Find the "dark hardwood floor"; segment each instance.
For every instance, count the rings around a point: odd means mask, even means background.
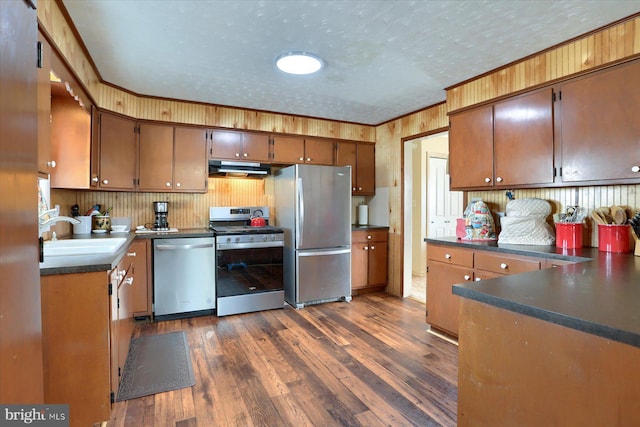
[[[174,426],[178,427],[247,426],[455,426],[457,402],[457,347],[426,332],[424,305],[410,299],[402,299],[382,293],[358,295],[350,303],[340,302],[312,305],[299,310],[290,308],[218,318],[211,316],[144,324],[136,326],[135,336],[184,330],[188,337],[196,382],[194,387],[116,403],[108,426]]]

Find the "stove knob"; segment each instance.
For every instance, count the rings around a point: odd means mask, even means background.
[[[231,242],[231,238],[229,237],[227,237],[226,240],[227,243],[230,243]]]
[[[254,237],[252,236],[250,236],[249,241],[252,242],[254,241]]]
[[[266,235],[264,236],[263,237],[263,241],[267,241],[268,240],[268,236]]]
[[[235,242],[238,243],[240,242],[240,237],[239,236],[235,238]]]

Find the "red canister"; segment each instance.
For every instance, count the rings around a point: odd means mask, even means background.
[[[628,224],[619,225],[611,224],[598,224],[598,247],[600,251],[607,252],[612,252],[623,253],[631,251],[631,236],[630,232],[631,228]]]
[[[561,248],[568,249],[581,248],[583,245],[583,223],[556,223],[556,247]]]

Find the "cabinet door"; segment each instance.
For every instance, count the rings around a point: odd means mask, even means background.
[[[158,124],[151,124],[143,123],[139,125],[139,175],[138,190],[145,191],[169,191],[173,189],[173,151],[174,131],[174,127]]]
[[[42,177],[47,178],[50,172],[51,160],[52,162],[50,147],[50,122],[51,100],[51,85],[50,81],[51,63],[51,57],[52,51],[50,46],[42,34],[38,31],[38,41],[41,45],[42,50],[41,54],[42,60],[41,66],[37,71],[37,106],[38,114],[37,118],[38,146],[37,164],[38,168],[38,172]]]
[[[450,117],[449,143],[450,189],[493,187],[493,108],[490,104],[455,114]]]
[[[436,328],[444,331],[455,336],[458,335],[459,296],[452,294],[452,285],[455,284],[473,280],[473,272],[471,268],[452,265],[431,261],[427,273],[427,322]]]
[[[91,154],[91,115],[74,100],[63,88],[60,94],[54,90],[55,94],[51,99],[51,125],[50,129],[51,141],[51,156],[57,166],[51,169],[50,179],[52,188],[85,189],[90,187],[89,181]]]
[[[133,276],[134,280],[132,285],[130,306],[131,312],[135,316],[149,316],[151,313],[150,294],[151,296],[149,277],[147,248],[151,240],[147,239],[143,240],[137,240],[133,242],[127,252],[126,256],[130,261],[133,266]]]
[[[136,174],[137,156],[136,143],[135,122],[130,119],[105,113],[100,113],[100,165],[99,188],[103,190],[134,190],[134,186]]]
[[[554,183],[554,143],[553,136],[552,89],[545,89],[496,103],[494,107],[494,142],[495,186],[509,186]]]
[[[352,243],[351,255],[352,269],[352,289],[354,290],[366,287],[368,284],[369,256],[368,251],[368,243]]]
[[[242,133],[237,131],[231,131],[215,130],[211,132],[211,148],[210,155],[212,159],[220,159],[241,160]]]
[[[357,195],[375,195],[375,146],[372,144],[357,144],[357,156],[356,171]]]
[[[357,190],[357,178],[356,174],[357,162],[357,144],[349,142],[341,142],[343,141],[337,143],[337,147],[336,166],[351,166],[351,173],[352,193],[355,194]]]
[[[250,160],[258,162],[269,162],[269,136],[264,134],[245,133],[243,136],[242,145],[242,160]]]
[[[133,275],[133,269],[130,263],[124,277],[121,281],[118,288],[118,320],[119,324],[118,337],[118,362],[119,372],[122,373],[124,369],[134,325],[131,303],[132,301],[132,289],[134,280]]]
[[[378,241],[369,243],[369,253],[368,286],[387,285],[387,249],[388,245],[386,241]]]
[[[613,67],[598,73],[566,83],[560,87],[560,132],[562,164],[561,177],[563,182],[600,181],[623,179],[628,180],[640,180],[640,121],[637,116],[640,108],[640,61],[636,60],[630,63]]]
[[[174,191],[181,191],[206,192],[207,188],[208,169],[207,160],[207,154],[206,131],[200,128],[182,127],[175,127],[174,152]]]
[[[325,165],[334,165],[334,145],[332,141],[309,139],[305,139],[304,158],[304,163],[308,164]]]
[[[273,136],[273,162],[275,163],[287,165],[304,163],[304,139],[299,137],[293,137]]]

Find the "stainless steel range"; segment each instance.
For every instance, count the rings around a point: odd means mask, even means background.
[[[284,308],[283,258],[284,244],[284,233],[282,229],[268,225],[269,219],[269,207],[210,207],[210,228],[214,231],[216,243],[215,271],[216,277],[217,315],[220,316],[279,308]],[[263,221],[251,221],[257,217],[263,218]],[[250,226],[253,224],[267,224],[263,226]]]

